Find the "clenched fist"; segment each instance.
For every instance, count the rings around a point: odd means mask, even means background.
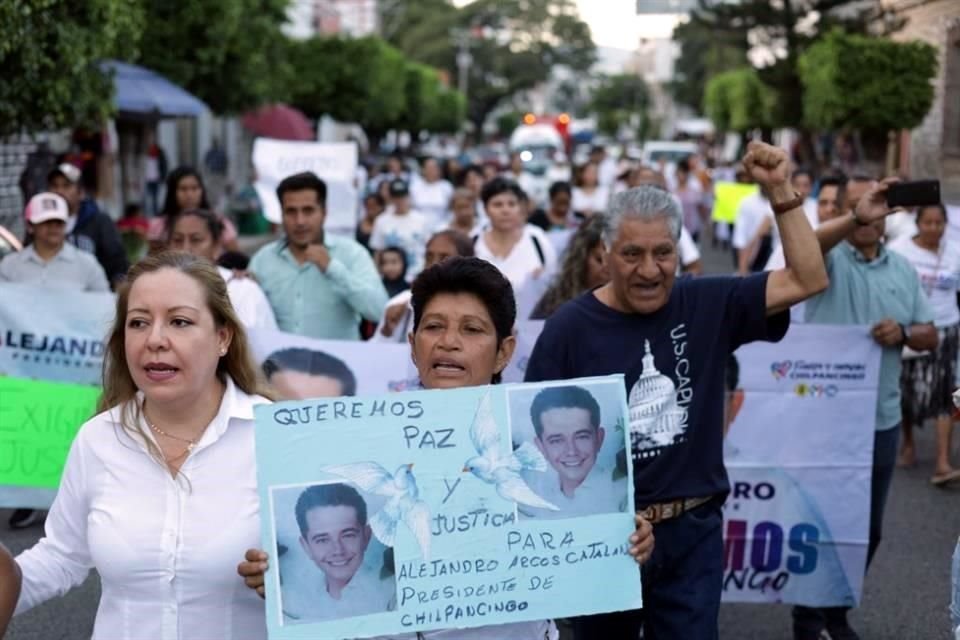
[[[743,165],[747,171],[766,193],[771,193],[787,185],[790,175],[790,162],[787,153],[780,148],[761,142],[753,141],[749,143],[747,153],[743,159]]]

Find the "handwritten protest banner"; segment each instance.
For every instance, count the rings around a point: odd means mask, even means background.
[[[295,142],[257,137],[254,143],[252,157],[257,177],[254,187],[263,207],[264,216],[272,222],[279,224],[281,220],[280,204],[275,190],[280,181],[293,174],[308,171],[313,172],[326,182],[327,192],[325,229],[332,233],[352,234],[356,225],[359,200],[355,180],[358,163],[358,151],[355,143],[331,143]]]
[[[0,376],[0,485],[49,488],[54,489],[58,486],[67,453],[78,429],[94,412],[99,391],[96,387],[63,383],[55,383]]]
[[[811,325],[795,325],[780,344],[754,343],[737,350],[735,367],[728,367],[729,396],[725,456],[732,490],[725,506],[725,551],[724,600],[744,602],[784,602],[809,606],[855,606],[860,600],[867,552],[875,410],[881,349],[872,341],[867,327]]]
[[[393,633],[471,627],[638,608],[642,605],[639,570],[627,552],[629,535],[634,531],[632,470],[617,465],[626,444],[626,395],[622,375],[553,383],[505,385],[282,403],[256,408],[256,445],[264,546],[274,559],[266,579],[269,636],[275,640],[374,636]],[[575,412],[578,424],[561,426],[552,412],[562,407]],[[575,433],[590,441],[572,456],[564,442]],[[602,592],[583,588],[583,584],[604,584]]]
[[[757,185],[728,182],[717,182],[714,186],[714,205],[711,217],[714,221],[732,224],[736,221],[739,204],[743,199],[757,191]]]

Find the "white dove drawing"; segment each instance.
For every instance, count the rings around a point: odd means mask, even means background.
[[[532,442],[526,442],[511,453],[503,454],[500,433],[493,416],[489,392],[482,397],[470,431],[470,438],[479,455],[472,457],[466,461],[463,471],[470,472],[479,479],[489,484],[494,484],[499,495],[505,499],[533,507],[557,511],[558,507],[542,498],[531,489],[519,473],[524,470],[547,471],[547,462],[541,453]]]
[[[381,509],[368,520],[374,535],[385,545],[391,547],[395,545],[397,526],[400,521],[404,522],[416,539],[424,559],[429,559],[431,540],[431,517],[429,508],[425,502],[419,498],[419,492],[412,469],[413,464],[400,465],[394,474],[390,474],[383,466],[374,462],[361,462],[349,464],[326,466],[322,471],[342,477],[354,484],[362,490],[389,498]]]

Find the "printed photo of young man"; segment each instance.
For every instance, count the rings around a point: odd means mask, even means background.
[[[276,393],[278,400],[301,400],[310,398],[352,396],[356,394],[357,384],[355,375],[343,361],[327,353],[300,347],[290,347],[273,352],[263,363],[262,369],[268,382]]]
[[[309,623],[381,613],[395,608],[396,585],[392,577],[384,578],[377,563],[364,562],[373,535],[367,520],[367,504],[358,491],[351,486],[341,483],[312,485],[305,489],[298,498],[295,509],[295,515],[300,534],[299,542],[303,551],[319,571],[313,571],[310,585],[284,583],[281,587],[283,609],[299,624]],[[287,594],[294,587],[302,591],[296,594]]]
[[[559,507],[557,511],[520,506],[520,518],[556,519],[625,511],[627,504],[627,479],[615,473],[612,462],[609,467],[597,461],[607,432],[601,425],[601,408],[595,397],[585,387],[571,386],[548,386],[537,393],[530,406],[530,415],[535,433],[534,443],[546,459],[550,468],[545,472],[528,471],[524,477],[531,489],[546,500]]]

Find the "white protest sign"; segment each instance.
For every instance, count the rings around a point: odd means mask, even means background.
[[[355,143],[333,143],[293,142],[257,137],[253,147],[252,160],[257,176],[254,186],[263,207],[264,216],[273,223],[281,223],[281,207],[276,195],[276,187],[285,177],[310,170],[325,181],[327,189],[325,229],[332,233],[352,235],[356,227],[358,199],[357,190],[354,182],[358,163],[358,152]]]

